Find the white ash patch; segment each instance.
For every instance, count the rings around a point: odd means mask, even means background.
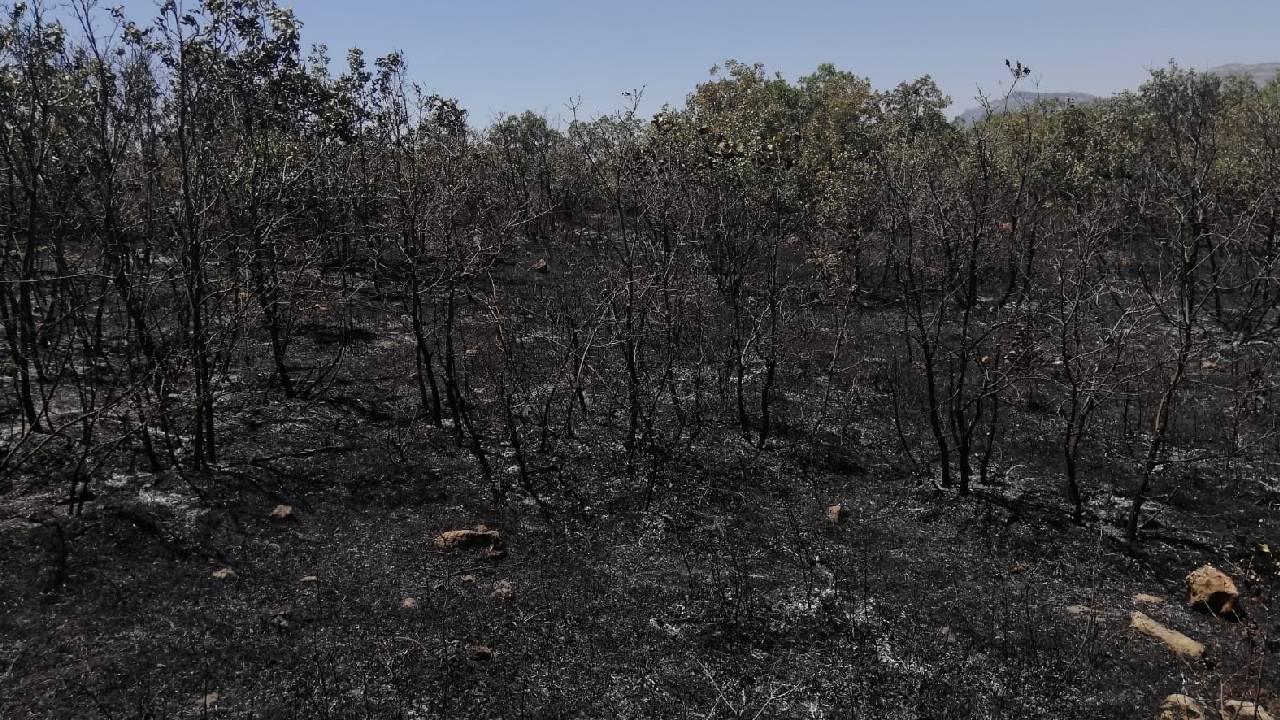
[[[910,674],[923,675],[930,673],[929,668],[918,662],[899,658],[887,638],[882,636],[876,638],[875,644],[877,660],[881,663]]]
[[[103,485],[108,488],[117,490],[127,488],[131,486],[149,487],[154,482],[154,476],[150,473],[135,473],[113,472],[110,476],[103,480]]]
[[[825,602],[834,596],[834,589],[829,587],[807,589],[799,587],[795,587],[775,604],[783,613],[790,617],[810,616],[818,612]]]
[[[166,492],[145,488],[138,492],[137,499],[144,504],[165,507],[175,509],[183,509],[191,503],[190,498],[178,493]]]

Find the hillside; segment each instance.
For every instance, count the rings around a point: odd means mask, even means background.
[[[1209,68],[1204,72],[1222,77],[1249,77],[1258,87],[1267,84],[1280,74],[1280,63],[1262,63],[1258,64],[1225,64]]]
[[[1280,711],[1280,96],[1170,67],[1120,102],[965,126],[947,118],[948,98],[927,74],[886,89],[828,63],[793,81],[758,64],[726,60],[677,105],[643,116],[635,92],[617,112],[558,125],[531,111],[482,125],[456,100],[426,91],[401,53],[335,62],[303,40],[301,19],[272,0],[191,0],[136,20],[103,8],[114,32],[70,32],[19,2],[0,21],[0,718],[301,720],[575,718],[974,720],[1265,720]]]
[[[1016,90],[1008,94],[1007,99],[1001,98],[992,101],[990,109],[981,106],[967,108],[956,116],[956,120],[966,125],[971,125],[987,117],[992,113],[1016,111],[1039,102],[1057,102],[1081,105],[1086,105],[1097,101],[1099,97],[1091,94],[1078,92],[1040,92]],[[1225,78],[1232,77],[1247,77],[1259,86],[1263,86],[1280,74],[1280,63],[1260,63],[1258,64],[1225,64],[1205,69],[1205,73]]]
[[[1016,90],[1008,94],[1007,98],[999,98],[992,101],[990,108],[980,106],[968,108],[959,114],[956,119],[963,124],[970,125],[985,119],[992,113],[1013,112],[1041,102],[1083,105],[1087,105],[1097,101],[1098,97],[1090,94],[1077,92],[1040,92]]]

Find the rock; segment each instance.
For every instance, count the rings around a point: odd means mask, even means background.
[[[417,607],[417,602],[415,598],[411,597],[406,597],[401,600],[401,607],[405,609],[413,609]]]
[[[291,624],[288,618],[290,611],[288,608],[277,608],[268,612],[268,624],[275,628],[277,631],[282,632],[286,631],[290,628]]]
[[[1207,713],[1204,707],[1192,697],[1180,694],[1168,695],[1161,704],[1158,720],[1207,720]]]
[[[470,649],[472,659],[479,661],[487,661],[493,658],[494,651],[489,646],[481,644],[473,644]]]
[[[292,518],[294,511],[292,505],[282,504],[278,504],[272,511],[269,516],[271,520],[278,522],[286,521]]]
[[[1139,593],[1134,596],[1133,601],[1137,604],[1162,604],[1165,602],[1164,598],[1144,593]]]
[[[461,529],[442,532],[434,540],[435,546],[442,548],[469,548],[489,545],[490,553],[501,548],[501,535],[497,530],[491,530],[482,524],[470,529]]]
[[[212,577],[219,580],[233,579],[238,577],[236,572],[230,568],[224,567],[213,572]]]
[[[1226,574],[1209,565],[1205,565],[1190,573],[1186,578],[1188,594],[1188,603],[1196,609],[1206,610],[1216,615],[1235,615],[1240,612],[1239,593],[1233,580]]]
[[[539,258],[529,270],[542,274],[547,274],[550,272],[549,265],[545,258]]]
[[[1221,713],[1223,720],[1272,720],[1272,716],[1261,706],[1253,702],[1234,700],[1229,700],[1222,703]]]
[[[314,575],[303,576],[299,581],[301,583],[313,583],[318,582],[318,577]]]
[[[1199,659],[1203,654],[1205,649],[1204,645],[1176,631],[1161,625],[1145,614],[1139,611],[1134,611],[1131,616],[1130,626],[1139,632],[1162,642],[1177,654],[1188,658]]]
[[[469,574],[461,577],[460,579],[463,584],[474,584],[476,581],[476,576]]]
[[[220,694],[215,691],[206,694],[200,699],[198,704],[202,707],[207,707],[213,705],[220,699]]]
[[[494,588],[492,593],[492,597],[499,600],[508,600],[514,595],[514,586],[510,581],[504,580],[500,580],[494,584]]]
[[[826,508],[825,514],[827,518],[831,523],[838,524],[842,522],[848,515],[848,509],[842,504],[837,503]]]
[[[1077,604],[1064,607],[1068,614],[1087,619],[1091,622],[1102,619],[1121,620],[1125,617],[1125,612],[1121,610],[1093,607],[1087,605]]]

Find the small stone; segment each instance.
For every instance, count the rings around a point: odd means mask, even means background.
[[[492,659],[494,652],[489,646],[482,644],[473,644],[470,648],[471,656],[474,660],[481,661],[487,661]]]
[[[236,572],[230,568],[224,567],[213,572],[212,577],[219,580],[233,579],[238,577]]]
[[[1227,700],[1222,703],[1222,720],[1272,720],[1272,716],[1268,713],[1266,709],[1253,702],[1234,700]]]
[[[544,258],[539,258],[529,270],[542,274],[548,274],[550,271],[548,261]]]
[[[514,586],[510,581],[504,580],[500,580],[494,584],[492,597],[499,600],[508,600],[514,595]]]
[[[464,584],[474,584],[476,581],[476,576],[469,574],[461,577],[461,582]]]
[[[214,704],[220,699],[220,694],[215,691],[206,694],[201,697],[199,703],[203,708]]]
[[[413,609],[417,607],[417,600],[413,597],[404,597],[401,601],[401,607],[405,609]]]
[[[1166,697],[1161,705],[1158,720],[1207,720],[1207,714],[1203,706],[1192,697],[1180,694],[1174,694]]]
[[[1137,593],[1133,599],[1136,604],[1162,604],[1165,602],[1164,598],[1145,593]]]
[[[470,529],[461,529],[442,532],[433,541],[436,546],[442,548],[465,548],[489,545],[490,549],[500,547],[501,543],[501,536],[499,532],[482,524]]]
[[[834,524],[839,524],[848,516],[848,509],[842,503],[837,503],[826,508],[825,513],[827,520]]]
[[[271,519],[278,522],[288,520],[292,518],[294,511],[292,505],[280,504],[274,508],[270,514]]]
[[[318,582],[318,577],[314,575],[308,575],[303,577],[298,581],[301,583],[314,583]]]

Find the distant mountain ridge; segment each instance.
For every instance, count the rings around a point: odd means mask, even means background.
[[[1047,92],[1013,91],[1006,100],[997,98],[991,102],[990,112],[996,114],[1008,111],[1016,111],[1041,101],[1057,100],[1066,103],[1085,105],[1098,101],[1101,97],[1090,94],[1078,92]],[[1254,83],[1260,86],[1266,84],[1280,74],[1280,61],[1270,63],[1244,64],[1237,63],[1225,64],[1209,68],[1201,72],[1225,78],[1241,76],[1250,78]],[[955,119],[965,125],[971,125],[988,117],[988,109],[983,107],[971,107],[960,113]]]
[[[990,104],[990,113],[997,114],[1009,111],[1016,111],[1042,101],[1057,101],[1067,104],[1089,104],[1098,100],[1099,96],[1078,92],[1048,92],[1014,91],[1009,94],[1008,99],[1000,98],[993,99]],[[971,125],[987,118],[989,113],[986,107],[973,107],[966,110],[956,117],[965,125]]]
[[[1240,76],[1250,77],[1256,85],[1261,86],[1269,82],[1280,74],[1280,61],[1271,63],[1245,64],[1225,64],[1210,68],[1203,72],[1225,78]]]

